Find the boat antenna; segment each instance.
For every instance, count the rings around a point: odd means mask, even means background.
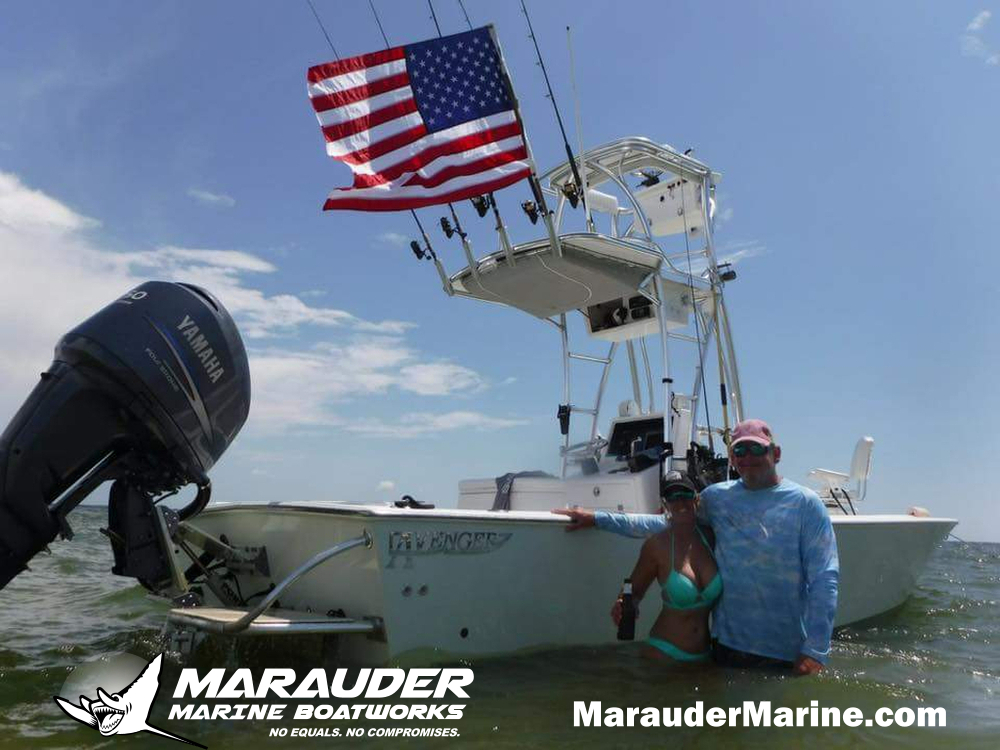
[[[579,154],[581,154],[581,162],[582,174],[577,175],[577,179],[583,178],[581,185],[583,195],[586,195],[588,190],[586,174],[586,166],[583,162],[583,156],[584,152],[580,103],[577,89],[575,71],[575,65],[570,25],[566,28],[570,67],[571,88],[573,94]],[[587,229],[593,232],[594,226],[589,203],[584,200],[584,207]]]
[[[524,0],[520,0],[522,11],[526,19],[529,31],[529,37],[533,42],[536,53],[537,63],[541,68],[548,92],[547,97],[552,103],[560,130],[575,183],[575,195],[571,194],[564,189],[565,193],[571,204],[575,208],[578,201],[582,200],[586,209],[586,197],[582,188],[583,183],[566,133],[558,106],[554,96],[537,40],[535,36],[528,11]]]
[[[469,29],[472,30],[473,28],[467,12],[465,8],[464,4],[462,0],[458,0],[458,3],[462,11]]]

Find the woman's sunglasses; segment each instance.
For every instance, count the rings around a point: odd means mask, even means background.
[[[748,441],[738,443],[732,447],[732,452],[735,457],[743,457],[749,454],[756,457],[765,456],[772,446]]]
[[[664,497],[663,500],[665,503],[685,501],[693,500],[696,496],[694,492],[684,491],[674,492]]]

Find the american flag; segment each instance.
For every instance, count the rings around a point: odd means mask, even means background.
[[[313,66],[308,72],[308,91],[325,137],[328,156],[348,164],[354,173],[354,185],[330,192],[323,209],[398,210],[441,204],[498,190],[531,175],[522,128],[508,92],[505,72],[489,26],[458,34]]]

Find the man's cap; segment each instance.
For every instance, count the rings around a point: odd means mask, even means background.
[[[756,419],[748,419],[737,424],[734,429],[731,436],[731,446],[741,442],[753,442],[765,445],[769,445],[776,442],[772,432],[767,423],[762,420]]]
[[[698,490],[695,484],[687,477],[679,472],[673,471],[665,476],[661,481],[660,486],[660,497],[666,499],[671,495],[679,491],[683,491],[684,493],[697,494]]]

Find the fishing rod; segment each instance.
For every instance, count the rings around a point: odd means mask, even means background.
[[[573,95],[578,143],[578,147],[581,154],[581,162],[583,159],[584,150],[583,143],[582,124],[579,99],[576,82],[574,54],[570,27],[567,25],[566,29],[570,68],[571,88]],[[595,231],[589,202],[584,201],[584,208],[586,224],[589,231]],[[582,195],[586,195],[588,191],[585,164],[582,175],[584,180],[581,184]]]
[[[463,0],[458,0],[459,5],[465,18],[465,20],[470,30],[474,29],[473,28],[472,24],[464,5]]]
[[[448,239],[451,239],[455,234],[459,235],[463,249],[472,275],[475,281],[479,284],[480,280],[478,265],[474,257],[471,245],[468,239],[468,235],[463,229],[454,207],[452,203],[448,203],[454,225],[450,223],[447,217],[441,216],[440,223],[442,230]]]
[[[433,248],[431,244],[428,236],[415,212],[411,210],[411,213],[424,241],[424,248],[420,249],[418,241],[411,241],[410,247],[417,259],[422,260],[428,257],[434,264],[439,274],[442,284],[444,290],[448,296],[454,296],[454,291],[453,286],[443,266]]]
[[[520,0],[522,11],[526,19],[529,30],[529,37],[534,45],[538,64],[541,68],[548,92],[547,97],[551,100],[555,113],[576,186],[576,192],[569,191],[564,187],[563,191],[573,207],[575,208],[579,200],[583,201],[585,211],[587,206],[586,196],[583,190],[583,182],[569,142],[557,103],[555,99],[548,75],[524,0]]]
[[[340,59],[340,56],[336,49],[311,0],[306,0],[319,26],[334,54],[336,59]]]
[[[431,17],[437,30],[438,36],[441,37],[442,33],[436,15],[432,2],[432,0],[428,0],[428,4],[431,12]]]

